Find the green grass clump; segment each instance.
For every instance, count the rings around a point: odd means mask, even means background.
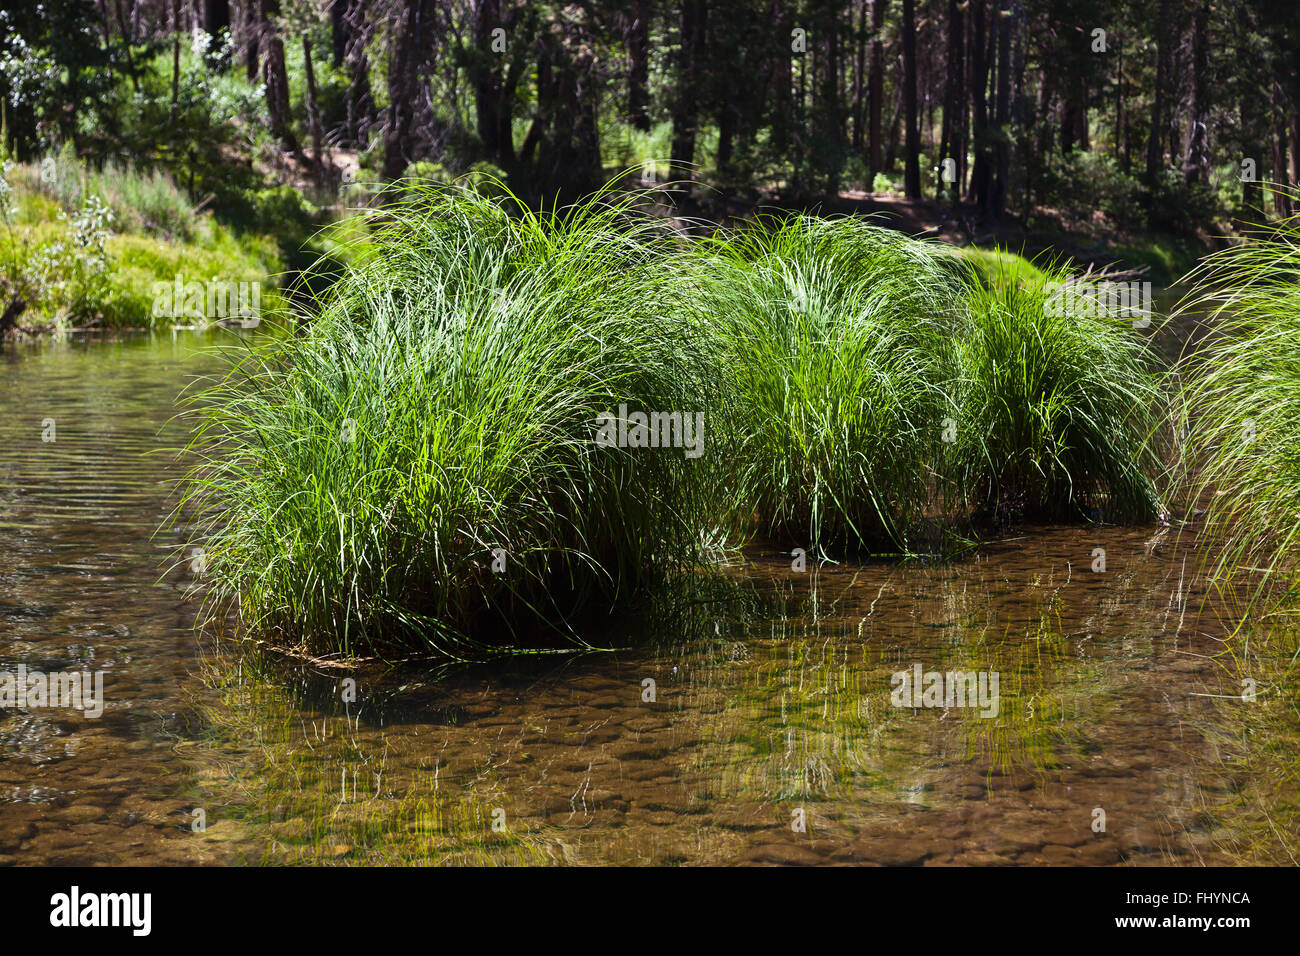
[[[959,375],[952,390],[953,410],[947,460],[942,468],[965,505],[991,517],[1010,511],[1032,521],[1063,521],[1097,513],[1107,521],[1143,520],[1155,516],[1161,508],[1155,477],[1161,472],[1161,457],[1156,438],[1166,401],[1152,355],[1129,316],[1109,314],[1070,291],[1070,273],[1058,269],[1032,270],[995,260],[986,262],[969,285],[966,322],[958,337]]]
[[[1182,362],[1187,381],[1187,482],[1192,504],[1206,508],[1206,532],[1218,547],[1209,565],[1213,578],[1250,602],[1296,589],[1300,581],[1293,555],[1300,536],[1300,218],[1293,217],[1276,224],[1271,232],[1247,239],[1207,257],[1190,276],[1195,286],[1178,311],[1202,315],[1211,330],[1208,342]],[[1290,188],[1287,192],[1294,200],[1300,193]]]
[[[199,466],[188,481],[186,502],[199,508],[209,594],[221,607],[237,606],[249,628],[305,653],[361,653],[395,645],[462,656],[574,637],[579,613],[609,607],[703,561],[732,534],[757,535],[815,554],[948,552],[977,512],[1015,510],[1040,520],[1145,518],[1158,509],[1152,436],[1162,403],[1161,380],[1131,319],[1052,314],[1047,301],[1066,274],[992,256],[973,266],[944,246],[917,241],[859,218],[787,217],[690,241],[642,211],[649,194],[602,193],[573,206],[532,212],[503,189],[407,181],[392,190],[396,200],[329,234],[330,269],[346,263],[337,282],[317,295],[317,316],[301,334],[253,348],[228,377],[205,391],[197,407]],[[601,447],[600,417],[674,414],[702,429],[664,447]]]
[[[369,213],[372,230],[344,276],[320,301],[320,313],[305,334],[250,353],[231,376],[205,393],[197,411],[204,418],[196,443],[202,463],[188,486],[188,501],[210,509],[204,529],[206,571],[217,603],[235,602],[251,626],[310,652],[355,651],[401,644],[461,656],[531,639],[529,624],[542,623],[566,633],[571,614],[588,603],[626,596],[674,565],[695,564],[721,506],[711,450],[714,378],[695,353],[696,320],[680,299],[687,286],[657,224],[638,215],[634,201],[599,196],[567,209],[507,215],[504,204],[463,187],[404,186],[404,203]],[[705,415],[703,455],[672,447],[603,447],[597,444],[597,417],[620,408]]]
[[[129,224],[130,230],[186,242],[195,241],[206,223],[195,210],[188,197],[164,171],[138,171],[131,167],[106,164],[104,169],[95,175],[95,185],[102,190],[120,223]]]
[[[928,465],[936,458],[962,305],[960,280],[946,252],[859,219],[824,220],[803,215],[718,234],[701,245],[703,303],[723,364],[729,456],[734,460],[732,498],[753,510],[759,529],[792,545],[823,550],[872,549],[911,551],[934,483]]]
[[[954,256],[948,247],[918,241],[860,219],[791,217],[717,235],[701,244],[701,299],[722,363],[732,491],[759,531],[790,544],[829,552],[862,550],[911,554],[929,551],[968,519],[1059,521],[1091,516],[1119,521],[1149,519],[1161,508],[1155,480],[1162,466],[1155,436],[1164,400],[1160,373],[1131,317],[1090,313],[1069,289],[1070,273],[1002,253]],[[1060,288],[1068,288],[1064,308],[1053,308]]]

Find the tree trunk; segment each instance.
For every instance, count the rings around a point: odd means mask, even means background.
[[[1024,0],[1012,0],[1012,34],[1010,109],[1010,126],[1015,135],[1014,140],[1008,137],[1008,151],[1013,146],[1020,156],[1019,169],[1023,170],[1021,206],[1024,223],[1028,226],[1032,213],[1032,182],[1031,169],[1034,165],[1032,157],[1028,155],[1031,148],[1032,137],[1026,123],[1029,112],[1024,80],[1026,66],[1027,20]],[[1009,166],[1007,173],[1008,191],[1014,177],[1014,168]]]
[[[633,127],[643,132],[649,131],[651,127],[648,105],[649,50],[649,29],[653,8],[650,0],[636,0],[633,13],[633,20],[628,31],[627,40],[629,59],[628,94],[628,114]]]
[[[360,150],[368,146],[369,132],[376,120],[375,109],[370,78],[368,51],[370,31],[364,0],[346,0],[345,16],[348,24],[348,41],[343,60],[351,77],[347,94],[347,139]]]
[[[1038,156],[1046,159],[1054,151],[1056,143],[1055,137],[1056,129],[1055,125],[1047,120],[1054,110],[1054,101],[1056,97],[1056,89],[1057,71],[1050,69],[1044,69],[1039,84],[1035,117],[1036,142],[1035,151]]]
[[[1084,77],[1068,77],[1064,94],[1066,98],[1062,106],[1060,131],[1062,151],[1067,153],[1073,151],[1076,147],[1086,152],[1090,149],[1087,107],[1087,96],[1088,90]]]
[[[318,107],[316,83],[312,59],[311,43],[305,32],[301,39],[304,57],[304,69],[307,88],[307,102],[308,124],[312,142],[314,171],[318,183],[323,183],[325,176],[325,169],[323,147],[323,131]]]
[[[1159,0],[1157,14],[1157,63],[1146,164],[1146,179],[1149,187],[1154,187],[1163,166],[1162,138],[1165,119],[1164,114],[1165,92],[1168,85],[1172,43],[1170,17],[1171,0]]]
[[[867,4],[864,0],[859,6],[859,15],[855,40],[855,64],[853,76],[853,129],[851,145],[856,154],[861,154],[865,140],[864,132],[865,96],[866,87],[865,76],[866,65]]]
[[[793,143],[793,123],[795,112],[793,97],[791,50],[789,40],[791,34],[793,14],[781,0],[771,0],[769,19],[776,26],[770,54],[767,60],[768,84],[772,91],[773,104],[770,113],[770,140],[774,151],[779,155],[787,155]]]
[[[244,6],[244,28],[246,36],[245,47],[245,60],[246,78],[250,84],[255,82],[260,72],[260,51],[263,28],[263,14],[260,0],[251,0]]]
[[[1000,0],[996,16],[997,43],[995,119],[998,130],[998,136],[994,145],[995,171],[990,200],[990,214],[995,222],[1001,219],[1005,209],[1010,167],[1009,157],[1010,137],[1011,81],[1010,43],[1013,20],[1009,15],[1008,0]]]
[[[210,69],[224,71],[229,65],[228,59],[220,54],[230,32],[231,21],[229,0],[204,0],[203,9],[203,30],[211,37],[207,60]]]
[[[1115,132],[1114,157],[1118,166],[1127,173],[1127,159],[1124,147],[1127,137],[1125,132],[1124,111],[1124,77],[1123,66],[1124,62],[1122,49],[1116,49],[1117,66],[1115,90],[1116,94],[1115,105]]]
[[[179,98],[179,72],[181,27],[180,22],[180,0],[172,0],[171,7],[171,14],[173,35],[172,50],[172,67],[171,96],[169,110],[169,117],[174,120]]]
[[[989,215],[992,172],[989,153],[987,88],[988,84],[988,69],[986,39],[987,18],[984,0],[970,0],[970,9],[973,20],[971,97],[972,101],[972,137],[974,149],[974,157],[969,190],[969,198],[974,201],[981,215]]]
[[[273,135],[287,150],[297,153],[299,146],[291,127],[290,100],[284,48],[274,18],[280,14],[279,0],[263,0],[263,19],[262,30],[265,50],[263,75],[265,84],[269,123]]]
[[[954,180],[951,186],[952,197],[955,204],[959,194],[958,185],[962,180],[965,150],[963,141],[965,97],[964,92],[964,61],[965,33],[960,0],[949,0],[948,14],[946,79],[942,111],[942,131],[939,161],[942,176],[944,164],[950,159]],[[941,189],[949,188],[949,184],[943,184],[941,179]]]
[[[1276,76],[1272,85],[1272,153],[1271,180],[1280,183],[1285,181],[1287,167],[1288,121],[1286,99],[1282,81],[1282,66],[1279,62]],[[1288,199],[1281,191],[1273,190],[1272,197],[1274,214],[1280,218],[1293,214]]]
[[[888,0],[871,0],[871,28],[872,34],[869,85],[869,172],[872,176],[884,170],[882,136],[884,48],[882,36],[885,11]]]
[[[902,12],[903,79],[905,123],[905,161],[904,180],[905,196],[910,199],[921,199],[919,159],[919,133],[917,123],[916,31],[914,10],[915,0],[903,0]]]
[[[1192,35],[1192,75],[1191,108],[1186,151],[1183,161],[1183,182],[1187,186],[1208,182],[1209,172],[1209,155],[1207,125],[1209,112],[1207,83],[1208,61],[1206,46],[1206,32],[1209,13],[1209,0],[1202,0],[1195,12]]]
[[[841,120],[840,71],[840,53],[841,49],[838,16],[838,2],[829,2],[824,12],[823,28],[826,35],[823,80],[818,111],[820,118],[819,138],[822,156],[821,164],[827,193],[833,196],[838,195],[840,170],[843,160],[843,128]]]
[[[1289,181],[1293,184],[1300,184],[1300,71],[1294,71],[1292,78],[1292,94],[1290,116],[1290,162]]]
[[[336,69],[341,68],[345,60],[350,39],[349,0],[330,0],[329,6],[331,26],[331,64]]]
[[[883,170],[892,173],[896,168],[896,161],[899,144],[903,113],[903,93],[902,84],[896,84],[894,100],[885,138],[885,152]]]
[[[525,16],[522,21],[512,16],[510,21],[513,26],[514,41],[510,49],[510,60],[501,89],[501,108],[498,112],[497,161],[507,173],[514,169],[516,163],[513,125],[514,113],[513,106],[518,88],[529,62],[528,55],[534,33],[532,18]]]
[[[1238,105],[1243,159],[1250,159],[1254,166],[1254,176],[1241,182],[1243,211],[1236,227],[1243,232],[1250,232],[1252,226],[1263,222],[1263,192],[1260,180],[1265,177],[1262,145],[1271,125],[1265,121],[1265,99],[1257,84],[1243,83],[1238,86]],[[1257,52],[1252,41],[1258,33],[1252,7],[1244,6],[1237,24],[1236,49],[1237,62],[1244,63]]]
[[[677,95],[673,110],[673,123],[671,159],[675,175],[688,175],[694,160],[699,110],[700,74],[704,66],[703,62],[707,12],[706,0],[680,0],[680,49],[677,74]]]
[[[494,162],[504,163],[513,148],[501,142],[503,102],[503,88],[501,64],[505,51],[494,48],[494,30],[503,29],[499,0],[478,0],[475,21],[475,44],[472,56],[470,72],[475,91],[477,131],[485,152]]]
[[[413,158],[411,141],[419,83],[417,72],[416,47],[420,30],[421,0],[404,0],[400,25],[394,35],[388,71],[389,106],[384,133],[384,158],[382,168],[382,176],[390,181],[399,179]]]
[[[1239,114],[1245,157],[1255,162],[1255,175],[1253,179],[1242,179],[1242,207],[1241,220],[1246,223],[1257,224],[1263,222],[1262,205],[1262,189],[1259,179],[1263,172],[1259,147],[1259,110],[1256,101],[1257,91],[1248,86],[1243,86],[1239,107]]]
[[[599,113],[597,67],[590,34],[582,26],[580,32],[558,35],[554,32],[542,32],[537,65],[537,115],[522,150],[525,158],[537,156],[534,171],[537,185],[545,192],[579,193],[589,191],[600,174],[600,147],[597,117]]]
[[[205,32],[215,39],[222,30],[229,30],[230,24],[230,5],[229,0],[203,0],[203,27]]]
[[[736,128],[734,107],[729,103],[725,103],[720,106],[716,119],[718,128],[718,140],[716,160],[716,164],[719,175],[725,180],[730,178]]]

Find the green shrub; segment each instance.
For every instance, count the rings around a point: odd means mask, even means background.
[[[1137,228],[1146,224],[1146,208],[1143,202],[1142,188],[1136,176],[1123,171],[1113,157],[1092,151],[1076,150],[1062,156],[1056,154],[1044,171],[1041,186],[1046,201],[1076,215],[1088,216],[1095,210],[1102,212],[1111,223],[1121,228]]]
[[[5,163],[0,189],[0,293],[5,305],[17,297],[27,302],[20,323],[31,326],[94,326],[139,328],[174,322],[173,318],[153,315],[154,285],[181,277],[183,281],[263,282],[282,269],[275,243],[263,238],[237,234],[194,213],[165,174],[141,175],[129,169],[93,173],[79,167],[60,171],[60,160],[52,155],[34,164]],[[118,210],[134,220],[131,229],[115,233],[120,221]],[[79,205],[69,212],[60,203],[76,197]],[[276,291],[266,288],[266,303],[274,307]]]
[[[1175,168],[1164,168],[1161,173],[1147,200],[1149,208],[1149,224],[1151,228],[1180,234],[1189,234],[1212,227],[1219,208],[1216,192],[1212,186],[1202,183],[1188,185],[1184,184],[1181,171]]]

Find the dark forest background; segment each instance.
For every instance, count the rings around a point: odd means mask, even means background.
[[[929,201],[968,227],[1148,231],[1199,237],[1293,210],[1260,184],[1298,179],[1300,143],[1300,4],[1239,0],[849,0],[613,0],[567,3],[460,0],[10,0],[0,19],[0,81],[6,146],[21,161],[70,150],[84,163],[124,162],[169,173],[193,198],[229,218],[273,223],[302,212],[280,189],[289,185],[309,203],[326,203],[350,182],[395,180],[405,175],[499,175],[524,197],[585,192],[630,166],[642,181],[693,178],[723,200],[809,204],[855,196]]]

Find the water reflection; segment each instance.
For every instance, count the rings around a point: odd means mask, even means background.
[[[98,721],[62,710],[0,711],[0,862],[208,862],[548,864],[912,863],[951,864],[1287,862],[1297,834],[1296,699],[1288,660],[1224,658],[1223,629],[1193,576],[1194,542],[1143,529],[1034,529],[954,565],[828,565],[802,573],[760,550],[606,626],[592,642],[624,649],[436,669],[314,669],[245,656],[194,632],[185,574],[162,574],[184,530],[157,536],[177,466],[161,451],[182,441],[173,399],[193,374],[218,367],[202,350],[213,340],[165,337],[104,344],[63,343],[7,350],[0,358],[0,400],[16,413],[0,419],[0,667],[104,669],[108,708]],[[982,717],[978,708],[896,706],[891,676],[919,665],[923,672],[998,674],[997,715]],[[1239,670],[1262,676],[1259,706],[1241,706]],[[57,441],[41,442],[43,419],[56,419]],[[1095,548],[1106,550],[1105,572],[1093,571]]]
[[[1057,529],[992,547],[981,561],[959,565],[838,567],[800,576],[763,557],[700,583],[644,617],[658,622],[653,631],[611,641],[639,648],[610,655],[456,669],[426,683],[401,672],[358,674],[359,701],[343,705],[339,674],[287,683],[283,671],[252,676],[247,663],[213,662],[208,679],[226,698],[212,715],[214,753],[229,754],[233,713],[243,715],[244,763],[208,783],[213,799],[242,779],[249,801],[227,808],[267,859],[363,862],[534,862],[705,863],[764,862],[1006,863],[1230,862],[1203,810],[1223,788],[1223,766],[1204,762],[1204,727],[1218,719],[1207,697],[1219,674],[1199,663],[1216,642],[1188,626],[1187,603],[1194,598],[1180,559],[1146,547],[1143,533],[1105,528],[1114,576],[1109,583],[1071,565],[1070,554],[1089,555],[1091,532]],[[998,714],[982,718],[978,709],[900,707],[891,702],[891,674],[917,664],[934,671],[998,672]]]

